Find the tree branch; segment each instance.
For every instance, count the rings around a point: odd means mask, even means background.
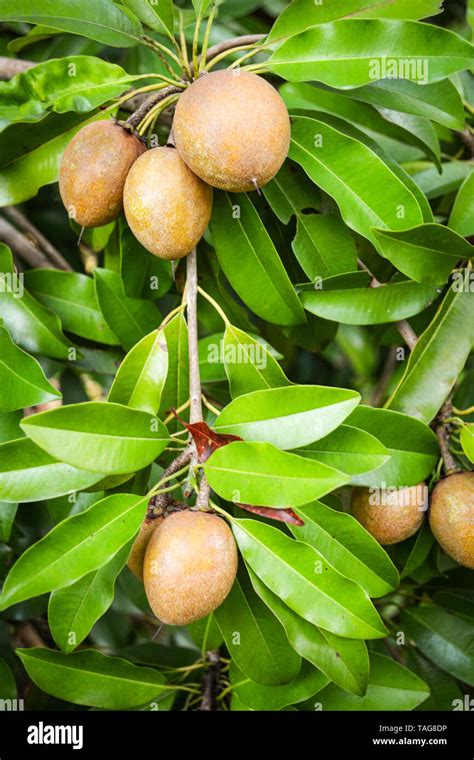
[[[0,217],[0,241],[5,243],[24,261],[32,267],[43,268],[50,268],[50,263],[44,254],[20,232],[4,218]]]
[[[211,650],[206,653],[207,667],[203,680],[203,695],[200,707],[200,711],[214,711],[216,708],[216,699],[218,686],[220,667],[220,657],[219,650]]]
[[[151,96],[146,99],[131,116],[127,119],[126,124],[136,129],[141,122],[154,106],[172,94],[181,93],[182,89],[173,85],[171,85]]]
[[[394,326],[397,330],[411,351],[414,349],[418,341],[418,337],[406,320],[400,320],[394,323]],[[372,273],[361,259],[358,259],[358,265],[372,277],[369,287],[375,288],[380,287],[383,285]]]
[[[189,374],[190,408],[190,423],[202,422],[202,395],[199,364],[198,345],[197,295],[198,282],[197,273],[197,259],[196,248],[187,256],[187,272],[186,291],[188,332]]]
[[[439,443],[444,470],[446,476],[461,472],[463,468],[459,467],[451,452],[449,447],[451,427],[447,420],[452,416],[453,412],[451,396],[444,403],[436,419],[435,426],[435,432]]]
[[[18,74],[28,70],[37,65],[35,62],[19,59],[0,56],[0,80],[9,80]]]
[[[67,271],[73,271],[72,267],[50,241],[15,207],[7,206],[3,210],[6,215],[25,233],[29,234],[36,240],[38,247],[42,249],[46,255],[57,268]]]

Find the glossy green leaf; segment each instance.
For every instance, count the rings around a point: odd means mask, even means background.
[[[14,271],[11,250],[4,244],[0,242],[0,281],[2,286],[0,290],[0,311],[1,317],[13,340],[26,350],[59,359],[69,359],[71,346],[62,332],[59,319],[43,306],[24,289],[23,282]]]
[[[248,708],[258,711],[279,711],[290,705],[298,704],[320,691],[327,684],[329,679],[319,670],[306,661],[303,661],[300,672],[294,680],[287,684],[280,686],[266,686],[255,682],[245,677],[233,663],[230,672],[233,691]]]
[[[391,18],[406,19],[420,19],[435,15],[440,12],[440,0],[326,0],[316,3],[312,0],[295,0],[285,8],[274,24],[268,39],[273,41],[297,34],[317,25],[348,17]]]
[[[385,409],[377,409],[361,405],[348,417],[347,424],[364,430],[377,438],[386,447],[390,454],[390,460],[384,465],[373,472],[353,477],[352,482],[357,485],[383,487],[387,485],[398,487],[417,485],[429,476],[439,457],[439,449],[436,437],[432,430],[421,422],[409,416]]]
[[[310,545],[293,539],[274,527],[255,520],[232,519],[232,528],[241,553],[248,564],[261,581],[291,609],[306,620],[339,636],[350,638],[380,638],[386,634],[385,628],[365,591],[354,581],[344,577],[331,567],[320,553]],[[286,583],[280,582],[283,577]]]
[[[256,682],[271,686],[287,683],[295,678],[300,670],[301,660],[289,643],[282,626],[255,592],[243,572],[239,580],[236,580],[230,593],[224,602],[215,612],[216,619],[233,661],[246,676]]]
[[[109,113],[103,112],[94,115],[85,120],[83,116],[72,113],[60,114],[50,114],[38,124],[13,124],[0,135],[0,206],[16,205],[35,196],[39,189],[58,180],[60,164],[64,152],[71,139],[83,126],[99,119],[109,118]]]
[[[258,340],[236,327],[229,324],[226,328],[223,339],[223,355],[225,372],[227,377],[232,398],[254,391],[286,386],[289,382],[280,366],[264,343]]]
[[[336,275],[346,272],[353,272],[357,267],[357,253],[354,239],[344,223],[336,216],[297,213],[297,233],[292,245],[296,257],[302,269],[311,281]]]
[[[282,451],[267,443],[256,443],[236,442],[216,450],[205,465],[204,469],[212,488],[224,499],[231,501],[278,508],[298,506],[321,496],[348,482],[347,476],[325,465]]]
[[[86,638],[93,626],[111,605],[113,600],[116,577],[126,563],[130,550],[129,542],[108,562],[98,569],[93,571],[71,585],[53,591],[50,597],[48,609],[48,622],[52,637],[60,649],[66,653],[72,652]]]
[[[448,396],[465,364],[473,345],[474,337],[474,299],[469,291],[470,282],[469,271],[456,273],[454,281],[432,322],[420,337],[416,346],[411,354],[405,371],[396,389],[387,403],[387,407],[393,410],[403,412],[427,423],[431,422]]]
[[[56,497],[90,487],[99,481],[103,475],[70,466],[53,458],[27,438],[23,438],[4,443],[0,447],[0,500],[12,503],[21,502],[34,502]]]
[[[58,270],[38,269],[27,272],[25,276],[25,282],[28,289],[37,300],[60,318],[64,330],[87,339],[108,345],[118,345],[119,341],[105,322],[99,307],[95,291],[93,279],[77,272],[67,272]]]
[[[10,699],[13,700],[17,698],[17,691],[15,679],[11,670],[7,663],[2,659],[0,659],[0,700],[6,700]],[[9,709],[4,706],[3,709]]]
[[[141,27],[137,19],[126,13],[110,0],[94,0],[93,4],[85,3],[81,0],[0,0],[0,17],[5,21],[21,21],[27,23],[44,25],[62,31],[84,36],[110,46],[121,47],[129,47],[137,44],[141,31]]]
[[[344,275],[319,282],[316,287],[306,286],[300,293],[301,301],[306,309],[317,316],[345,324],[356,325],[369,325],[395,322],[415,315],[421,312],[435,299],[437,292],[433,283],[419,283],[403,280],[381,285],[377,287],[368,287],[363,272],[352,282],[352,275]]]
[[[351,89],[350,96],[355,99],[372,104],[378,107],[391,109],[427,118],[450,129],[464,129],[464,111],[461,97],[453,83],[447,79],[432,84],[420,85],[415,82],[401,79],[384,79],[359,88]]]
[[[213,427],[219,433],[237,435],[245,440],[267,442],[282,449],[290,449],[304,446],[327,435],[340,425],[360,402],[360,395],[354,391],[332,387],[303,385],[293,385],[280,388],[273,388],[255,391],[234,399],[220,414]]]
[[[426,711],[452,711],[458,709],[465,709],[465,697],[462,693],[456,681],[412,648],[407,659],[407,665],[419,675],[430,688],[430,695],[428,699],[420,705],[419,709]]]
[[[7,330],[0,325],[0,385],[2,392],[0,399],[0,410],[4,413],[46,402],[61,397],[61,393],[48,382],[41,367],[35,359],[19,348],[13,343]]]
[[[456,196],[449,220],[449,227],[463,237],[468,237],[474,235],[474,173],[470,173],[464,181],[459,190]]]
[[[100,268],[94,270],[94,274],[97,297],[103,316],[111,331],[116,335],[124,349],[128,351],[139,341],[158,326],[161,321],[160,313],[152,302],[142,299],[127,297],[124,292],[123,281],[118,274],[109,270]]]
[[[390,454],[383,444],[372,435],[364,431],[346,424],[343,424],[327,436],[303,448],[299,448],[295,453],[313,460],[320,461],[349,475],[354,476],[377,469],[389,460]]]
[[[118,403],[153,414],[157,414],[160,407],[161,397],[166,380],[168,369],[168,352],[165,334],[163,330],[156,330],[144,338],[127,354],[118,371],[109,393],[108,401]]]
[[[401,578],[409,577],[426,559],[434,543],[434,538],[430,530],[429,523],[426,519],[421,529],[417,534],[410,552],[400,572]]]
[[[342,691],[338,686],[331,684],[324,689],[317,695],[316,700],[324,710],[357,711],[395,711],[412,710],[427,699],[429,695],[429,687],[419,677],[396,661],[383,655],[371,653],[370,658],[370,672],[368,688],[365,695],[361,697]]]
[[[382,230],[373,230],[377,239],[379,252],[393,264],[398,270],[417,282],[445,283],[452,271],[459,261],[471,258],[474,254],[474,247],[460,236],[448,228],[438,224],[424,224],[418,227],[397,232]]]
[[[402,612],[402,623],[410,639],[414,640],[418,649],[439,667],[467,684],[474,685],[474,624],[436,607],[420,606]]]
[[[293,121],[290,157],[300,164],[315,183],[334,198],[340,209],[342,217],[349,227],[376,243],[371,227],[402,229],[423,222],[422,212],[416,198],[380,157],[364,144],[344,134],[319,120],[301,116],[294,116]],[[384,194],[379,192],[379,187],[384,187]]]
[[[11,503],[0,501],[0,543],[9,543],[14,521],[16,516],[18,504],[14,503]]]
[[[152,703],[170,687],[166,686],[164,677],[158,670],[135,665],[121,658],[111,657],[94,650],[84,650],[68,655],[61,652],[41,648],[17,649],[18,655],[30,678],[41,690],[59,699],[76,704],[110,710],[124,710]]]
[[[374,538],[351,515],[333,510],[319,501],[298,508],[298,514],[304,522],[304,526],[289,526],[295,538],[311,545],[341,574],[356,581],[372,597],[384,596],[397,588],[399,584],[398,572],[386,552]]]
[[[124,0],[124,4],[147,26],[155,31],[163,33],[163,32],[173,34],[174,18],[173,0],[145,0]]]
[[[428,199],[432,200],[459,189],[463,182],[468,178],[472,171],[472,165],[466,162],[458,161],[454,159],[449,162],[442,164],[442,171],[440,175],[438,168],[433,165],[414,174],[413,178]]]
[[[342,688],[357,694],[364,694],[367,685],[369,673],[369,661],[365,642],[358,640],[344,639],[329,632],[319,629],[296,614],[279,599],[269,588],[264,585],[254,573],[250,570],[250,577],[256,591],[281,622],[292,646],[301,656],[321,671]]]
[[[344,89],[364,85],[377,80],[389,78],[400,78],[424,84],[446,78],[457,71],[471,68],[473,64],[473,49],[470,43],[448,30],[415,21],[356,19],[352,18],[315,26],[283,42],[272,55],[267,64],[273,72],[290,81],[301,81],[316,80],[333,87]]]
[[[281,325],[294,325],[303,323],[305,319],[303,310],[273,243],[259,215],[246,194],[231,194],[221,192],[215,194],[213,214],[210,225],[213,240],[220,265],[231,285],[247,306],[259,316],[270,322]]]
[[[168,414],[171,408],[179,408],[189,399],[189,370],[188,347],[188,334],[186,321],[182,313],[178,313],[163,329],[168,349],[168,372],[161,397],[160,416]]]
[[[1,608],[5,609],[15,603],[40,595],[49,591],[69,586],[93,571],[103,566],[116,555],[119,550],[135,536],[143,519],[147,501],[146,497],[120,493],[108,497],[94,504],[83,512],[68,518],[55,527],[39,541],[28,548],[20,557],[10,571],[5,581],[0,599]]]
[[[156,300],[167,293],[173,282],[171,266],[172,262],[151,255],[137,240],[128,226],[123,226],[120,236],[120,273],[122,278],[125,294],[130,297]]]
[[[86,402],[62,407],[28,417],[22,423],[23,430],[34,442],[52,456],[60,459],[74,466],[106,474],[122,474],[139,470],[147,466],[163,451],[169,440],[167,430],[161,421],[147,413],[116,404],[99,402]]]
[[[464,425],[461,430],[460,440],[463,449],[466,455],[471,462],[474,462],[474,424]]]
[[[3,126],[13,122],[35,122],[41,120],[50,109],[60,113],[71,111],[78,113],[86,113],[90,111],[124,92],[136,78],[128,73],[121,67],[91,56],[69,56],[43,62],[16,76],[11,81],[0,83],[0,106]]]
[[[262,188],[262,193],[275,214],[282,223],[288,224],[292,216],[302,212],[319,209],[321,200],[319,191],[312,183],[301,167],[286,160],[278,173],[271,181]]]

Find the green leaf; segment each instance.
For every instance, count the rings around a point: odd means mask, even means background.
[[[352,18],[315,26],[283,42],[272,55],[266,64],[273,72],[290,81],[305,81],[316,80],[330,86],[346,89],[367,84],[374,81],[389,78],[401,78],[423,84],[443,79],[458,71],[471,68],[473,64],[473,49],[470,43],[448,30],[415,21],[356,19]]]
[[[282,325],[292,325],[304,323],[305,319],[303,310],[273,243],[260,217],[246,194],[231,194],[220,192],[215,194],[213,214],[210,224],[212,236],[219,262],[229,282],[248,307],[259,316],[272,323]]]
[[[86,638],[93,626],[111,605],[113,600],[116,577],[126,563],[130,550],[130,541],[108,562],[98,569],[93,571],[71,585],[60,589],[54,590],[50,597],[48,609],[48,622],[52,636],[57,645],[66,653],[70,653]]]
[[[186,321],[181,311],[163,328],[168,350],[168,372],[161,397],[160,416],[170,411],[171,407],[179,408],[189,399],[189,370],[188,347],[188,334]]]
[[[7,330],[0,325],[0,386],[2,390],[2,395],[0,399],[0,411],[8,412],[50,401],[61,397],[61,393],[48,382],[41,367],[35,359],[19,348],[13,343]]]
[[[250,571],[251,581],[256,591],[281,622],[292,646],[301,656],[321,671],[342,688],[357,694],[363,694],[367,686],[369,671],[369,660],[366,646],[363,641],[357,640],[345,639],[318,628],[297,615],[288,607]]]
[[[15,679],[12,672],[4,659],[0,659],[0,699],[5,700],[17,699],[17,689]],[[4,709],[9,709],[4,706]]]
[[[18,505],[15,503],[0,502],[0,543],[8,543],[10,539],[11,533],[16,515]]]
[[[319,192],[301,168],[289,161],[285,161],[278,173],[271,181],[262,188],[262,193],[281,223],[288,224],[292,216],[304,211],[319,208],[321,201]]]
[[[341,574],[356,581],[372,597],[381,597],[396,589],[399,584],[398,572],[387,554],[377,541],[350,515],[343,512],[338,512],[320,502],[315,502],[298,508],[298,514],[304,522],[304,527],[290,526],[290,530],[297,539],[311,545]]]
[[[161,321],[160,313],[152,302],[143,299],[127,297],[124,292],[123,281],[118,274],[109,270],[99,268],[94,270],[94,277],[98,302],[104,318],[110,329],[118,338],[124,349],[128,351],[139,341],[158,326]]]
[[[93,650],[84,650],[68,655],[64,653],[42,648],[16,649],[16,651],[31,680],[43,691],[59,699],[75,704],[110,710],[124,710],[152,703],[169,688],[165,684],[165,679],[159,671],[151,668],[138,666],[119,658],[108,656]]]
[[[0,135],[0,206],[16,205],[35,196],[39,189],[58,180],[62,156],[69,142],[82,127],[94,121],[110,117],[108,112],[102,112],[92,116],[85,120],[84,116],[72,113],[60,114],[50,114],[38,124],[13,124]]]
[[[22,428],[27,435],[50,455],[77,467],[106,474],[121,474],[135,472],[147,466],[163,451],[169,440],[167,430],[161,421],[147,413],[116,404],[99,402],[86,402],[66,406],[31,416],[22,421]]]
[[[387,634],[385,628],[365,591],[353,581],[342,576],[328,564],[322,555],[309,545],[289,537],[279,530],[256,520],[243,519],[232,519],[232,528],[241,553],[248,564],[261,581],[291,609],[310,623],[343,637],[352,638],[380,638]]]
[[[474,173],[470,173],[464,181],[459,190],[456,196],[449,220],[449,227],[463,237],[468,237],[474,235]]]
[[[372,104],[378,107],[391,109],[427,118],[450,129],[464,129],[465,121],[464,110],[461,97],[453,83],[447,79],[432,84],[420,85],[415,82],[401,79],[385,79],[350,91],[351,98]]]
[[[294,680],[287,684],[280,686],[266,686],[255,682],[245,677],[233,663],[230,671],[233,694],[237,695],[248,708],[258,711],[279,711],[290,705],[297,704],[309,698],[328,684],[328,678],[322,672],[314,667],[308,661],[303,661],[300,672]]]
[[[254,338],[238,328],[229,324],[226,328],[223,340],[223,351],[224,365],[232,398],[254,391],[286,386],[289,382],[281,368],[264,343]]]
[[[383,444],[372,435],[351,425],[344,424],[322,439],[296,451],[300,455],[323,463],[349,475],[354,476],[377,469],[390,459],[390,454]]]
[[[0,82],[0,107],[2,115],[2,126],[15,122],[36,122],[42,119],[48,111],[52,110],[58,113],[73,111],[77,113],[86,113],[123,93],[137,77],[129,74],[119,66],[91,56],[68,56],[43,62],[16,76],[8,82]]]
[[[430,530],[428,519],[426,520],[416,535],[413,545],[400,573],[401,578],[409,577],[412,573],[420,567],[427,558],[430,551],[434,543],[434,538]]]
[[[414,19],[420,19],[435,15],[440,12],[440,0],[326,0],[316,3],[312,0],[295,0],[285,8],[276,21],[267,39],[273,41],[300,33],[314,26],[347,17],[354,17]]]
[[[35,502],[67,494],[87,488],[100,481],[103,475],[72,467],[51,457],[27,438],[21,438],[0,445],[0,500],[12,503],[23,502]]]
[[[105,322],[100,310],[92,278],[76,272],[67,272],[58,270],[38,269],[28,271],[25,276],[25,281],[28,288],[37,300],[59,317],[65,330],[87,339],[108,345],[118,345],[119,341]]]
[[[162,392],[166,381],[168,369],[168,352],[165,334],[163,330],[156,330],[143,339],[127,354],[118,371],[109,393],[108,401],[124,405],[147,412],[153,415],[157,414],[160,406]]]
[[[205,465],[204,470],[212,487],[222,498],[231,501],[278,508],[295,507],[322,496],[347,482],[347,477],[341,473],[320,463],[314,462],[280,450],[267,443],[256,443],[236,442],[216,450]]]
[[[192,0],[193,7],[197,16],[204,16],[209,7],[211,0]]]
[[[324,386],[293,385],[280,388],[273,388],[255,391],[234,399],[219,415],[213,427],[219,433],[236,435],[251,441],[267,442],[282,449],[291,449],[306,445],[327,435],[340,425],[360,402],[360,395],[354,391]]]
[[[474,462],[474,424],[468,425],[463,425],[461,432],[460,439],[462,447],[466,455],[471,462]]]
[[[230,593],[224,602],[215,612],[217,622],[233,661],[246,676],[256,682],[271,686],[287,683],[295,678],[300,670],[301,660],[289,644],[282,626],[257,595],[243,573],[240,581],[236,580]]]
[[[433,283],[418,283],[403,280],[381,285],[377,287],[367,287],[367,277],[361,272],[354,275],[345,275],[321,281],[315,286],[306,286],[300,293],[301,301],[306,309],[317,316],[334,321],[352,325],[367,325],[391,323],[413,316],[421,312],[435,299],[437,292]]]
[[[469,291],[469,271],[455,273],[454,280],[432,322],[421,336],[411,354],[405,371],[396,389],[387,403],[388,408],[405,413],[427,423],[431,422],[448,396],[465,364],[471,350],[474,338],[474,299]]]
[[[439,172],[438,167],[432,166],[414,174],[413,178],[427,198],[431,200],[457,190],[471,173],[473,168],[470,163],[459,161],[453,159],[449,162],[442,164],[442,173]]]
[[[151,300],[156,300],[166,294],[170,288],[173,281],[171,268],[172,262],[151,255],[137,240],[128,226],[124,226],[120,235],[120,271],[126,296]]]
[[[370,672],[368,688],[365,695],[361,697],[342,691],[338,686],[331,684],[321,691],[316,697],[323,710],[362,711],[395,711],[412,710],[426,699],[429,695],[429,688],[418,676],[394,660],[380,654],[370,653]]]
[[[421,706],[422,711],[451,711],[456,710],[459,704],[463,710],[465,705],[465,699],[456,681],[417,652],[415,649],[411,649],[406,663],[426,682],[430,689],[430,696]]]
[[[163,33],[173,34],[174,22],[174,12],[172,0],[124,0],[124,4],[133,11],[136,16],[146,25],[155,31]]]
[[[474,255],[474,247],[460,236],[446,227],[438,224],[424,224],[414,228],[396,232],[381,230],[373,231],[378,241],[378,251],[409,278],[418,282],[445,283],[452,271],[460,260],[469,259]]]
[[[297,233],[292,245],[296,257],[302,269],[311,281],[336,275],[346,272],[354,272],[357,268],[357,253],[354,239],[345,224],[336,216],[297,213]]]
[[[120,47],[129,47],[137,44],[141,31],[141,27],[138,21],[131,14],[127,14],[110,0],[95,0],[93,4],[84,3],[83,0],[0,0],[0,16],[3,21],[21,21],[26,23],[43,25],[62,31],[87,37],[109,46]]]
[[[390,460],[376,471],[353,477],[351,482],[357,485],[382,487],[387,484],[398,487],[417,485],[429,476],[439,457],[439,446],[435,435],[431,429],[421,422],[406,415],[385,409],[377,409],[361,405],[348,417],[347,424],[361,429],[377,437],[390,453]]]
[[[8,574],[4,584],[0,601],[3,609],[21,601],[43,594],[49,591],[69,586],[93,571],[103,566],[116,555],[118,551],[136,535],[143,519],[147,501],[146,497],[120,493],[108,497],[94,504],[83,512],[68,518],[55,527],[39,541],[31,546],[22,554]]]
[[[452,615],[437,607],[422,606],[402,611],[402,623],[409,637],[415,641],[418,649],[427,657],[443,670],[469,685],[474,685],[474,625],[460,617]]]
[[[367,146],[319,120],[295,115],[293,121],[290,157],[300,164],[315,183],[335,200],[347,225],[376,244],[376,239],[372,231],[373,227],[401,229],[423,223],[422,211],[414,195],[386,163]],[[379,187],[384,187],[384,193],[379,192]]]
[[[13,340],[28,351],[39,353],[58,359],[69,359],[71,346],[62,332],[59,319],[34,299],[23,287],[23,282],[14,271],[12,254],[10,249],[0,242],[0,281],[2,286],[0,290],[0,311],[2,319]]]

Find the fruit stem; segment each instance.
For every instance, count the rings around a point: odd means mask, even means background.
[[[202,15],[200,12],[197,16],[193,39],[192,49],[193,71],[193,76],[199,69],[198,49],[199,39],[199,34],[202,21]]]
[[[176,94],[172,94],[159,102],[151,109],[137,128],[138,133],[142,135],[146,132],[147,128],[171,105],[180,97]]]
[[[222,309],[218,303],[205,291],[204,291],[199,285],[197,289],[199,294],[205,298],[214,307],[216,311],[221,317],[225,323],[226,327],[230,327],[231,323]]]
[[[183,62],[183,69],[190,80],[192,79],[192,75],[190,65],[186,40],[184,29],[184,17],[182,12],[179,8],[179,28],[180,46],[181,54]]]
[[[239,68],[244,61],[249,59],[256,55],[264,50],[264,46],[256,46],[244,55],[239,58],[232,63],[229,67],[230,69]],[[243,49],[245,48],[240,48]]]
[[[159,493],[165,492],[160,488],[163,484],[168,482],[183,474],[187,473],[190,455],[189,446],[174,460],[170,466],[164,473],[164,475],[156,485],[147,494],[148,498],[151,498]],[[174,469],[182,464],[185,460],[186,464],[178,469]]]
[[[209,44],[210,34],[215,17],[218,5],[217,0],[214,0],[208,19],[206,26],[203,43],[201,50],[201,54],[197,63],[198,68],[196,70],[196,63],[194,69],[195,75],[197,71],[197,77],[199,77],[203,68],[205,68],[206,58]]]
[[[179,86],[177,85],[172,85],[166,87],[156,94],[147,99],[127,120],[127,124],[135,128],[137,128],[148,114],[154,107],[158,103],[162,101],[172,94],[180,94],[184,85]]]

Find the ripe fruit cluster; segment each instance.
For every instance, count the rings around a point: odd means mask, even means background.
[[[467,568],[474,569],[474,472],[463,472],[450,475],[436,484],[429,501],[429,522],[433,535],[446,553],[457,562]],[[422,484],[416,487],[400,489],[384,494],[379,492],[381,499],[374,498],[374,494],[367,488],[354,488],[352,498],[352,514],[381,545],[388,545],[398,543],[414,535],[423,523],[428,505],[423,495],[426,489]]]
[[[254,74],[227,69],[208,73],[195,80],[179,98],[173,124],[173,136],[176,147],[159,147],[148,150],[139,138],[114,121],[96,121],[81,129],[70,143],[63,156],[59,184],[62,200],[71,217],[83,227],[102,226],[116,219],[123,209],[132,232],[148,251],[161,258],[175,260],[186,256],[196,245],[204,234],[212,212],[212,187],[238,192],[255,190],[269,182],[279,170],[287,155],[290,141],[290,122],[287,109],[279,94],[268,82]]]
[[[189,510],[183,510],[164,518],[145,520],[132,548],[128,562],[129,567],[137,577],[144,580],[145,590],[150,606],[159,620],[169,625],[186,625],[202,618],[214,611],[224,600],[232,588],[237,572],[237,549],[232,533],[226,522],[217,515]]]

